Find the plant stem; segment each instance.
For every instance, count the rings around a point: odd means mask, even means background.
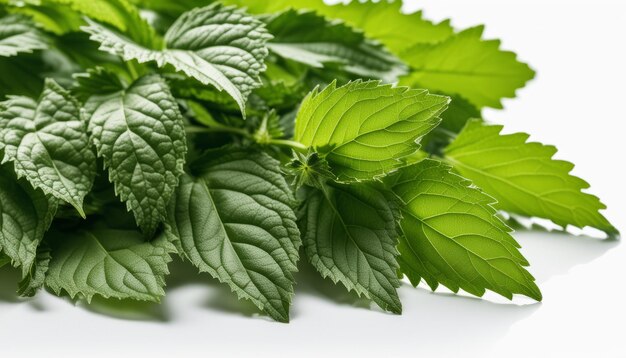
[[[301,143],[296,141],[281,139],[270,139],[267,144],[271,144],[275,145],[288,147],[294,150],[299,152],[306,153],[308,147]]]
[[[186,133],[217,133],[222,132],[235,134],[243,136],[243,137],[255,140],[254,136],[244,129],[232,127],[220,124],[218,126],[212,127],[186,126]],[[307,151],[308,147],[301,143],[295,141],[283,139],[269,139],[267,142],[259,144],[266,144],[275,145],[283,147],[287,147],[299,152],[305,153]]]

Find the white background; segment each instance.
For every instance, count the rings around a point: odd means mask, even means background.
[[[517,298],[512,304],[489,295],[487,300],[459,296],[403,286],[399,291],[405,309],[402,317],[386,314],[357,300],[306,270],[300,274],[290,324],[275,323],[255,314],[256,310],[247,303],[238,303],[229,290],[183,268],[174,267],[174,277],[170,280],[168,295],[161,306],[137,304],[131,307],[113,306],[100,303],[87,308],[42,292],[34,300],[18,301],[14,294],[16,277],[5,270],[0,271],[0,357],[32,357],[45,351],[46,356],[73,357],[151,356],[184,357],[192,353],[204,356],[331,356],[344,355],[370,357],[416,356],[547,357],[626,357],[626,344],[624,340],[625,305],[626,245],[561,233],[548,234],[541,231],[521,231],[516,234],[544,296],[542,304]],[[622,231],[626,230],[624,214],[626,207],[624,160],[626,131],[624,109],[626,98],[626,1],[470,0],[423,0],[407,2],[407,9],[423,8],[427,17],[438,21],[450,17],[454,26],[460,28],[485,23],[487,37],[501,38],[505,49],[514,50],[538,72],[538,77],[520,92],[518,99],[505,101],[505,110],[485,112],[486,118],[506,125],[506,132],[523,131],[532,133],[532,139],[555,145],[559,148],[558,158],[570,160],[578,164],[573,172],[591,183],[591,192],[601,197],[609,208],[605,215]]]

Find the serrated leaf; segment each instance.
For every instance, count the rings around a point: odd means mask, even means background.
[[[416,141],[433,129],[441,120],[437,117],[446,107],[449,101],[447,97],[428,94],[427,90],[416,90],[388,85],[381,85],[379,81],[355,81],[338,88],[334,82],[321,91],[315,89],[304,99],[296,118],[295,140],[314,149],[324,156],[339,179],[345,181],[364,180],[379,176],[401,166],[401,158],[415,152],[419,147]]]
[[[401,169],[385,178],[385,182],[403,202],[401,227],[404,234],[399,244],[401,270],[415,287],[423,278],[434,291],[440,283],[456,293],[460,289],[481,297],[487,288],[510,299],[515,292],[541,301],[541,294],[532,276],[523,268],[529,264],[518,251],[519,246],[510,234],[511,230],[497,216],[493,205],[496,201],[482,192],[467,180],[451,172],[449,166],[437,161],[426,159],[419,163]]]
[[[247,7],[251,13],[271,13],[291,8],[315,10],[320,14],[332,19],[341,19],[351,26],[364,31],[368,37],[381,41],[392,53],[399,54],[406,49],[418,43],[437,43],[454,34],[448,20],[435,24],[423,18],[421,11],[408,14],[402,12],[402,1],[374,1],[370,0],[362,1],[355,0],[348,3],[341,3],[329,5],[322,0],[275,0],[269,1],[247,0],[222,0],[228,3]]]
[[[294,211],[295,199],[280,172],[279,163],[265,154],[236,150],[228,152],[216,152],[201,166],[203,174],[196,179],[188,175],[183,176],[175,198],[170,205],[167,232],[179,239],[183,256],[192,262],[201,272],[206,272],[226,284],[241,298],[248,299],[276,320],[284,322],[289,321],[289,307],[293,293],[293,273],[297,271],[298,251],[301,244]]]
[[[275,37],[268,44],[269,49],[284,58],[300,62],[315,68],[322,68],[328,66],[334,67],[363,78],[377,78],[389,83],[397,81],[398,76],[406,74],[406,67],[401,61],[391,54],[379,43],[365,38],[362,32],[356,30],[337,20],[330,20],[311,11],[301,10],[288,10],[266,19],[267,29]]]
[[[23,297],[31,297],[35,295],[40,288],[44,287],[46,274],[48,270],[51,257],[49,247],[43,245],[38,248],[35,261],[26,275],[24,275],[18,286],[18,294]]]
[[[534,77],[535,73],[528,65],[517,60],[515,53],[501,50],[499,40],[482,40],[483,26],[479,26],[462,31],[439,44],[419,44],[402,53],[401,57],[411,68],[411,73],[400,80],[400,84],[413,87],[421,87],[454,95],[460,95],[479,108],[485,107],[502,108],[501,98],[515,98],[515,91],[523,86]]]
[[[115,185],[116,192],[134,214],[137,222],[147,236],[151,236],[166,216],[166,208],[178,182],[178,177],[182,174],[187,148],[183,120],[177,104],[164,80],[157,75],[149,75],[138,79],[126,89],[108,94],[91,96],[85,105],[85,109],[89,117],[89,128],[92,140],[96,147],[98,155],[104,159],[105,166],[109,169],[109,178]]]
[[[45,193],[71,204],[83,216],[82,202],[92,185],[96,170],[94,154],[90,148],[85,124],[80,117],[80,107],[77,101],[65,90],[52,80],[48,79],[45,83],[43,92],[38,101],[25,97],[12,97],[0,104],[0,149],[4,149],[3,163],[10,161],[14,163],[18,177],[25,177],[34,187],[42,189]]]
[[[21,267],[23,276],[27,275],[36,257],[37,249],[56,212],[56,202],[48,199],[42,191],[33,189],[25,179],[18,180],[11,167],[6,164],[0,166],[0,251],[6,255],[15,267]]]
[[[124,89],[124,86],[117,75],[113,72],[102,67],[95,67],[83,73],[78,73],[73,76],[76,81],[73,92],[76,97],[83,100],[87,100],[91,95],[105,94],[119,91]]]
[[[100,43],[101,50],[120,56],[126,61],[135,60],[141,63],[154,62],[160,67],[168,65],[205,85],[209,84],[221,91],[225,91],[234,98],[243,113],[248,95],[255,88],[260,86],[259,73],[265,70],[264,60],[268,53],[265,44],[270,37],[262,22],[249,16],[244,12],[233,7],[228,7],[216,3],[205,7],[194,9],[181,15],[165,34],[165,44],[163,49],[153,49],[134,42],[126,37],[95,22],[88,20],[89,25],[82,29],[91,34],[91,39]]]
[[[568,173],[575,167],[571,162],[551,159],[557,151],[555,147],[533,142],[527,142],[529,135],[524,133],[517,133],[505,135],[500,134],[503,127],[496,125],[487,125],[472,120],[449,147],[445,151],[445,157],[459,173],[475,182],[498,200],[496,208],[525,216],[546,218],[561,226],[573,225],[579,227],[591,226],[612,235],[619,233],[599,211],[606,208],[597,197],[581,191],[589,187],[589,183]]]
[[[300,214],[300,224],[305,252],[310,261],[323,277],[328,277],[335,283],[340,282],[350,291],[354,290],[358,294],[371,299],[383,309],[399,314],[402,309],[396,290],[400,285],[396,272],[398,268],[396,260],[398,237],[396,227],[398,216],[397,209],[392,201],[382,192],[371,186],[364,184],[353,184],[349,185],[330,182],[321,190],[308,187],[303,208]]]
[[[33,22],[28,17],[17,14],[11,14],[0,18],[0,56],[7,57],[15,56],[21,53],[31,53],[36,50],[42,50],[48,48],[48,42],[43,33],[38,30]]]
[[[98,227],[87,230],[79,229],[63,232],[52,232],[45,238],[50,245],[52,258],[49,263],[49,267],[45,281],[46,285],[58,295],[64,290],[73,298],[77,297],[84,298],[89,302],[95,294],[106,298],[129,299],[145,301],[159,301],[164,294],[165,276],[169,273],[168,264],[171,260],[170,255],[175,249],[163,236],[151,242],[144,242],[141,233],[134,231],[116,230]]]

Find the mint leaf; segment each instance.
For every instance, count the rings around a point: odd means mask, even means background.
[[[269,49],[284,58],[300,62],[315,68],[322,68],[326,66],[335,66],[349,73],[366,78],[379,78],[386,82],[395,82],[398,76],[406,74],[406,67],[378,43],[365,38],[363,34],[336,20],[329,20],[311,11],[304,11],[288,10],[279,14],[269,17],[266,21],[268,31],[275,37],[268,44]]]
[[[298,251],[300,240],[294,211],[295,199],[279,170],[279,163],[265,154],[238,150],[227,152],[218,150],[201,162],[202,175],[196,179],[187,175],[183,176],[175,197],[170,206],[167,232],[180,240],[181,254],[202,272],[207,272],[220,281],[229,285],[239,298],[249,299],[258,307],[276,320],[286,323],[289,319],[289,307],[293,293],[294,273],[297,269]]]
[[[401,158],[414,153],[419,147],[416,142],[441,122],[438,116],[446,107],[449,101],[447,97],[428,94],[427,90],[416,90],[388,85],[381,85],[379,81],[355,81],[338,88],[334,82],[321,91],[316,88],[303,101],[296,119],[295,140],[314,149],[324,156],[339,179],[343,181],[365,180],[382,175],[402,165]]]
[[[462,175],[472,180],[492,195],[498,200],[496,208],[526,216],[546,218],[563,227],[570,225],[581,227],[589,226],[604,231],[611,236],[619,233],[599,211],[606,208],[596,197],[582,191],[590,186],[587,182],[568,173],[575,167],[571,162],[551,159],[557,151],[554,146],[549,146],[534,142],[527,142],[529,135],[522,133],[503,135],[499,133],[503,127],[495,125],[489,126],[473,120],[465,128],[452,144],[445,151],[446,160]]]
[[[485,107],[502,108],[501,98],[514,98],[516,89],[523,87],[527,81],[533,78],[535,73],[527,64],[519,62],[514,53],[500,50],[500,40],[482,40],[483,26],[477,26],[463,31],[438,44],[419,44],[402,53],[401,57],[411,68],[411,73],[399,81],[403,85],[427,88],[434,91],[441,91],[447,94],[456,94],[465,98],[479,108]]]
[[[136,231],[115,230],[107,228],[96,227],[89,230],[53,231],[46,238],[51,248],[51,258],[45,282],[58,296],[63,290],[73,298],[77,297],[84,298],[89,302],[95,294],[106,298],[129,299],[145,301],[159,301],[164,294],[165,276],[169,273],[167,264],[171,261],[170,255],[175,249],[163,236],[151,242],[144,242],[140,233]]]
[[[519,245],[509,234],[510,230],[496,215],[496,211],[492,206],[496,201],[472,185],[469,181],[450,172],[450,167],[437,161],[426,159],[420,163],[404,168],[386,178],[385,182],[403,202],[401,227],[404,234],[399,244],[401,270],[415,287],[423,278],[434,291],[440,283],[456,293],[460,289],[481,297],[487,288],[510,299],[514,293],[519,293],[540,301],[541,294],[532,277],[523,267],[529,264],[518,251]]]
[[[157,75],[149,75],[139,79],[125,89],[112,93],[92,96],[84,106],[89,116],[89,128],[92,140],[96,147],[98,155],[104,159],[105,166],[109,168],[109,178],[115,185],[116,192],[135,216],[137,223],[148,236],[153,235],[159,225],[165,218],[167,205],[178,183],[178,178],[182,173],[187,149],[183,121],[176,101],[172,96],[166,83]]]
[[[41,32],[37,29],[35,25],[28,17],[17,14],[11,14],[0,18],[0,56],[7,57],[15,56],[21,53],[31,53],[36,50],[48,49],[48,41]]]
[[[367,184],[356,184],[348,185],[329,182],[322,190],[308,188],[300,218],[300,222],[305,252],[310,261],[323,277],[328,277],[335,283],[340,282],[350,291],[354,290],[358,294],[371,299],[383,309],[399,314],[402,309],[396,290],[400,285],[396,272],[398,267],[396,262],[398,237],[396,227],[398,216],[397,209],[384,193]]]
[[[265,43],[271,37],[265,29],[263,23],[249,16],[241,10],[216,3],[202,8],[197,8],[183,14],[177,20],[166,32],[164,49],[154,49],[143,46],[118,33],[90,20],[83,30],[91,34],[91,39],[100,43],[100,49],[121,57],[126,61],[136,60],[141,63],[154,62],[160,67],[168,65],[205,85],[210,85],[221,91],[225,91],[234,98],[243,114],[247,97],[252,90],[260,85],[259,73],[265,70],[264,60],[268,53]]]
[[[56,202],[48,199],[42,191],[33,189],[25,179],[18,180],[10,165],[0,165],[0,252],[4,253],[15,267],[21,267],[23,276],[27,275],[35,261],[37,249],[56,212]]]
[[[78,102],[65,90],[52,80],[48,79],[45,83],[43,92],[38,101],[25,97],[12,97],[0,104],[0,148],[5,150],[3,162],[13,161],[18,177],[25,177],[34,187],[42,189],[45,193],[71,204],[84,217],[82,205],[83,199],[91,188],[96,171],[95,156],[89,147],[85,124],[80,117],[80,108]]]

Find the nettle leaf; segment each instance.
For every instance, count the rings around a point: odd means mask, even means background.
[[[528,65],[517,60],[515,53],[500,50],[500,40],[482,40],[483,26],[478,26],[461,32],[438,44],[417,45],[402,53],[401,57],[411,68],[411,73],[399,81],[403,85],[427,88],[431,90],[460,95],[479,108],[485,107],[502,108],[501,98],[515,98],[515,91],[524,86],[526,82],[533,78],[535,73]]]
[[[279,14],[269,17],[266,21],[268,31],[275,37],[268,44],[269,49],[284,58],[300,62],[315,68],[322,68],[326,66],[336,66],[342,70],[364,78],[379,78],[386,82],[395,82],[400,75],[406,74],[406,66],[378,43],[365,38],[362,32],[357,31],[337,20],[329,20],[313,12],[304,10],[288,10]]]
[[[303,101],[296,119],[295,140],[312,148],[324,156],[339,179],[345,181],[365,180],[382,175],[402,165],[402,158],[415,152],[420,147],[416,142],[440,123],[439,116],[446,108],[450,98],[430,94],[425,90],[416,90],[388,85],[381,85],[379,81],[355,81],[338,88],[334,82],[321,91],[316,88]]]
[[[519,246],[510,234],[511,230],[497,216],[493,205],[496,201],[474,186],[467,180],[451,172],[449,166],[437,161],[426,159],[421,162],[401,169],[385,178],[385,182],[403,202],[401,227],[404,234],[399,245],[401,270],[415,287],[423,278],[434,291],[440,283],[456,293],[460,289],[481,297],[487,288],[510,299],[515,292],[541,301],[541,294],[532,276],[523,268],[529,264],[518,251]]]
[[[103,22],[112,26],[126,34],[132,40],[142,45],[150,47],[162,45],[161,41],[156,34],[153,28],[142,18],[138,9],[133,4],[126,0],[44,0],[57,6],[64,5],[81,14],[98,21]]]
[[[31,53],[36,50],[48,49],[48,41],[43,34],[28,17],[18,14],[11,14],[0,18],[0,56],[7,57],[15,56],[21,53]]]
[[[402,309],[396,289],[400,284],[397,274],[398,265],[396,261],[398,238],[396,227],[399,216],[396,207],[386,194],[371,186],[362,183],[349,185],[330,182],[321,190],[308,187],[300,217],[300,224],[305,252],[310,261],[323,277],[329,277],[334,283],[341,282],[349,291],[353,290],[359,295],[371,299],[383,309],[399,314]]]
[[[87,230],[80,229],[66,232],[54,231],[45,237],[51,248],[51,258],[45,282],[58,296],[64,290],[73,298],[77,297],[85,298],[88,302],[95,294],[106,298],[129,299],[145,301],[159,301],[164,294],[165,276],[169,273],[168,264],[171,260],[170,254],[176,250],[163,236],[149,243],[143,240],[141,233],[134,231],[116,230],[100,227]]]
[[[265,154],[239,150],[214,152],[209,159],[201,161],[202,176],[195,178],[185,174],[170,206],[167,232],[180,240],[181,254],[202,272],[207,272],[230,287],[239,297],[251,300],[254,304],[276,320],[286,323],[289,319],[289,307],[293,293],[293,273],[297,271],[298,251],[301,244],[294,210],[295,198],[280,172],[280,163]]]
[[[265,44],[271,37],[261,21],[251,17],[241,10],[216,3],[205,7],[194,9],[181,15],[165,34],[165,45],[161,48],[156,49],[145,47],[118,33],[88,19],[89,26],[82,28],[91,35],[91,39],[100,43],[100,49],[119,56],[127,61],[136,60],[141,63],[154,62],[160,67],[168,65],[205,85],[210,84],[220,91],[224,91],[234,98],[243,114],[247,97],[252,90],[260,85],[259,73],[265,70],[264,60],[269,52]]]
[[[48,270],[51,257],[50,254],[50,249],[45,245],[43,245],[38,248],[35,261],[28,272],[23,275],[23,278],[20,282],[18,288],[18,294],[23,297],[31,297],[35,295],[39,289],[44,286],[46,274]]]
[[[533,142],[527,142],[529,135],[524,133],[517,133],[505,135],[500,134],[503,127],[498,125],[486,125],[477,121],[471,121],[449,147],[445,150],[445,157],[459,173],[475,182],[498,200],[496,208],[530,217],[546,218],[563,227],[570,225],[581,227],[589,226],[604,231],[611,236],[618,235],[618,230],[598,211],[607,208],[597,197],[583,192],[590,185],[583,180],[568,173],[575,167],[571,162],[551,159],[557,151],[555,147]]]
[[[84,197],[91,188],[96,172],[95,156],[90,148],[85,123],[81,118],[79,104],[69,93],[52,80],[48,79],[45,83],[43,92],[38,101],[25,97],[12,97],[0,104],[0,149],[4,148],[4,162],[13,161],[18,177],[25,177],[34,187],[42,189],[45,193],[71,204],[84,217],[82,205]]]
[[[166,207],[178,183],[178,177],[182,174],[187,148],[183,119],[177,104],[164,80],[159,75],[148,75],[137,80],[127,88],[112,93],[92,96],[85,104],[85,109],[89,116],[89,128],[92,140],[96,147],[98,155],[104,159],[105,166],[108,167],[110,180],[115,184],[116,192],[135,216],[137,223],[148,236],[152,235],[166,216]]]
[[[423,18],[421,11],[405,15],[402,11],[402,1],[353,1],[331,5],[326,4],[323,0],[278,0],[268,1],[246,0],[222,0],[228,3],[246,7],[252,13],[268,13],[280,11],[291,8],[314,10],[320,14],[332,19],[341,19],[354,28],[361,29],[366,33],[368,37],[376,39],[381,42],[393,53],[400,54],[406,49],[418,43],[436,43],[444,40],[454,34],[448,20],[435,24]]]
[[[37,256],[37,248],[42,240],[45,232],[50,225],[56,211],[56,202],[47,198],[42,191],[33,189],[31,185],[24,179],[18,180],[11,167],[6,164],[0,166],[0,250],[12,263],[16,267],[21,267],[23,276],[27,275]]]

